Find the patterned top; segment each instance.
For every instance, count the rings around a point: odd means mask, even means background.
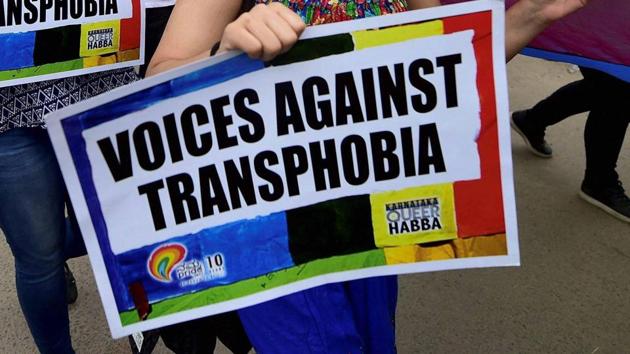
[[[44,116],[49,113],[72,104],[108,91],[112,89],[129,83],[139,79],[133,70],[129,68],[79,76],[70,77],[62,79],[45,81],[14,86],[10,87],[0,88],[0,134],[12,128],[25,127],[38,127],[45,128]]]
[[[301,16],[305,22],[310,25],[315,25],[327,23],[338,22],[360,18],[376,16],[393,13],[402,12],[407,10],[407,5],[406,0],[275,0],[281,2]],[[257,3],[268,3],[274,0],[256,0]]]

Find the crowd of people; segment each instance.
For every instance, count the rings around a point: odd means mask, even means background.
[[[76,285],[64,261],[85,253],[55,156],[45,131],[41,104],[34,103],[8,116],[2,115],[0,122],[0,224],[15,258],[17,294],[25,317],[39,352],[61,354],[74,353],[70,336],[67,304],[76,300]],[[153,337],[160,335],[167,346],[177,353],[212,353],[218,337],[233,353],[246,353],[253,347],[259,353],[395,353],[395,313],[398,291],[396,278],[391,276],[324,285],[234,312],[165,328],[145,334]],[[306,26],[441,5],[439,0],[375,0],[304,1],[305,6],[293,6],[293,1],[179,0],[145,0],[147,8],[146,45],[146,65],[140,68],[140,75],[154,75],[190,62],[231,50],[241,50],[253,58],[270,60],[293,47]],[[614,170],[629,120],[627,95],[629,84],[594,70],[582,68],[584,79],[561,89],[529,110],[513,113],[512,125],[536,155],[550,158],[552,150],[545,140],[545,128],[573,114],[590,111],[585,136],[587,165],[581,195],[588,201],[625,221],[630,221],[630,203]],[[506,60],[510,59],[549,24],[585,6],[588,0],[521,0],[506,11]],[[134,70],[130,68],[0,89],[0,97],[7,100],[56,86],[58,108],[75,102],[70,97],[86,98],[140,79]],[[378,14],[365,10],[339,15],[338,3],[364,3],[374,1],[380,4]],[[155,341],[148,340],[139,352],[149,353]],[[97,80],[111,85],[99,85],[99,90],[90,89]]]

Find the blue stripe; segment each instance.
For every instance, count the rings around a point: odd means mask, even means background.
[[[225,285],[295,266],[290,253],[286,217],[284,211],[252,219],[239,221],[206,229],[196,233],[172,238],[160,244],[156,244],[125,252],[116,256],[125,285],[141,281],[151,303],[199,291],[220,285]],[[186,257],[181,265],[195,260],[202,265],[204,278],[198,283],[183,286],[182,282],[191,279],[190,277],[179,278],[176,268],[171,275],[172,282],[168,283],[158,281],[149,274],[147,265],[152,252],[160,246],[175,243],[185,246],[187,250]],[[210,276],[211,270],[207,258],[219,253],[222,257],[225,274],[214,278]],[[256,245],[265,245],[257,248]]]
[[[30,67],[34,67],[34,60],[33,55],[35,43],[35,32],[26,32],[24,33],[20,33],[0,34],[0,71],[10,70]]]
[[[630,66],[605,62],[569,54],[565,54],[532,48],[524,48],[521,53],[525,55],[553,61],[564,62],[586,67],[602,71],[625,81],[630,82]]]

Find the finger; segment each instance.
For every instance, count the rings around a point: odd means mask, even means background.
[[[270,10],[276,13],[286,21],[291,27],[298,36],[303,32],[306,27],[306,25],[303,21],[300,16],[287,7],[282,4],[278,3],[273,3],[269,5]]]
[[[237,21],[226,28],[224,38],[225,42],[227,42],[225,48],[227,50],[237,49],[242,51],[252,58],[258,59],[262,57],[263,50],[263,46],[257,37],[253,35],[247,30],[243,21]]]
[[[258,18],[253,18],[251,21],[247,22],[246,27],[247,31],[257,39],[262,45],[262,54],[260,58],[265,61],[269,61],[282,52],[282,43],[278,37],[267,25],[267,24]]]
[[[299,34],[292,28],[286,20],[273,11],[271,16],[266,16],[264,19],[266,26],[271,29],[279,40],[281,44],[281,54],[287,51],[297,42]]]

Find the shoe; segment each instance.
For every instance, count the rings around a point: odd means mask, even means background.
[[[581,198],[593,205],[598,207],[613,216],[623,221],[630,223],[630,198],[626,195],[623,187],[621,181],[617,181],[614,183],[604,187],[595,188],[584,182],[582,184],[580,194]]]
[[[545,129],[534,127],[528,122],[527,115],[527,111],[516,111],[511,116],[511,127],[522,137],[530,151],[539,157],[548,158],[552,157],[552,148],[545,140]]]
[[[78,297],[78,292],[75,279],[67,263],[64,263],[64,272],[66,287],[66,296],[67,304],[74,304]]]

